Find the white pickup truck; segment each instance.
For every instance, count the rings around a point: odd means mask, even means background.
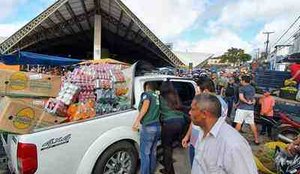
[[[9,134],[1,137],[5,151],[7,155],[9,168],[12,173],[21,174],[31,174],[35,173],[46,174],[91,174],[133,174],[137,171],[139,155],[139,136],[137,132],[132,131],[132,124],[138,112],[138,105],[143,88],[144,83],[148,81],[156,81],[159,85],[163,81],[169,80],[172,81],[183,103],[189,105],[195,93],[195,89],[196,85],[193,81],[172,76],[158,75],[146,75],[135,77],[133,81],[133,94],[132,109],[125,111],[104,115],[90,119],[54,126],[37,130],[33,134],[17,135]]]

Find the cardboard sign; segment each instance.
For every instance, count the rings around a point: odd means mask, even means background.
[[[61,83],[61,77],[59,76],[54,76],[27,72],[7,70],[0,70],[1,77],[0,78],[0,95],[10,96],[27,97],[56,97],[60,89]]]

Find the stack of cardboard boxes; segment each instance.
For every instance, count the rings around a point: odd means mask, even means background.
[[[56,97],[60,89],[61,83],[61,77],[57,76],[38,74],[27,72],[16,71],[8,70],[0,70],[0,96],[2,96],[0,100],[0,130],[2,131],[19,134],[26,134],[31,132],[37,128],[47,127],[53,125],[63,122],[67,118],[59,117],[55,116],[43,111],[44,106],[46,103],[49,97]]]

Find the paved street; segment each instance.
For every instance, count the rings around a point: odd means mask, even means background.
[[[175,160],[174,165],[175,173],[178,174],[190,174],[191,169],[190,167],[188,155],[188,151],[187,149],[177,148],[173,150],[173,159]],[[160,164],[159,163],[157,170],[155,174],[160,174],[159,169],[161,169],[164,167]]]

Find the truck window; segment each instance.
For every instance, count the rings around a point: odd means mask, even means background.
[[[172,82],[177,91],[181,101],[183,105],[190,107],[188,106],[190,106],[193,99],[195,95],[195,90],[193,84],[188,82],[178,82],[174,81]]]

